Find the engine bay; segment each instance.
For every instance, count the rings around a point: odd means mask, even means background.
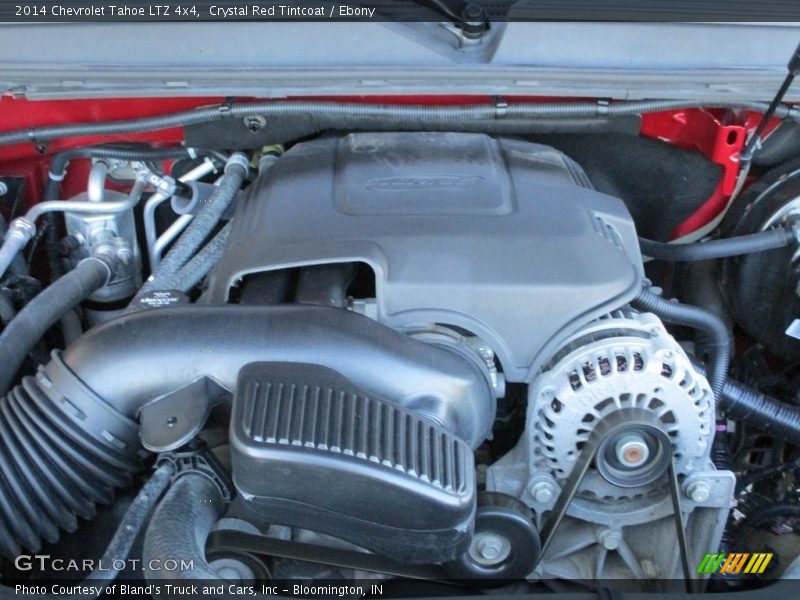
[[[757,588],[787,572],[797,555],[800,331],[797,269],[799,149],[785,145],[741,172],[731,166],[767,106],[707,106],[678,102],[512,101],[502,107],[504,123],[493,104],[351,104],[333,101],[245,101],[119,121],[9,126],[0,131],[0,324],[0,574],[5,582],[26,582],[40,574],[20,569],[20,555],[141,559],[142,572],[121,571],[124,582],[184,584],[203,580],[246,586],[271,582],[429,581],[460,593],[582,591],[610,581],[639,590],[733,591]],[[760,559],[734,578],[717,577],[708,557],[745,551]],[[800,128],[794,106],[775,112],[762,146]],[[234,145],[211,126],[222,112],[255,135]],[[515,119],[553,120],[543,131],[514,130]],[[604,130],[592,120],[597,108],[625,122]],[[319,131],[294,137],[309,114]],[[192,567],[154,568],[169,561],[184,560]]]

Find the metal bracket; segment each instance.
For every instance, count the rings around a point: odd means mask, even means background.
[[[543,559],[556,534],[559,527],[586,474],[596,458],[604,440],[625,429],[633,422],[639,422],[642,426],[652,428],[665,436],[653,421],[651,414],[639,409],[623,409],[613,413],[598,423],[581,451],[569,476],[566,481],[549,517],[541,529],[542,544],[539,561]],[[680,502],[680,488],[677,478],[674,458],[671,454],[666,470],[669,481],[670,493],[675,521],[686,588],[689,593],[694,592],[694,581],[689,562],[690,555],[684,520]],[[660,475],[665,475],[663,470]]]
[[[143,446],[150,451],[160,453],[176,450],[194,439],[204,426],[213,407],[220,403],[230,392],[208,377],[202,377],[178,389],[168,393],[144,405],[140,411],[140,437]]]

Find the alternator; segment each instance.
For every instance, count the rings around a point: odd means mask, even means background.
[[[667,579],[681,576],[678,550],[666,552],[665,548],[678,548],[675,521],[666,472],[671,461],[682,485],[681,511],[684,515],[691,562],[720,540],[730,506],[736,478],[728,471],[716,471],[710,459],[715,420],[714,396],[706,379],[694,369],[687,355],[655,315],[621,310],[585,325],[568,338],[530,385],[526,429],[516,447],[490,467],[487,473],[487,489],[516,496],[535,511],[539,526],[547,523],[559,496],[587,444],[599,444],[558,531],[531,577],[578,579],[621,578]],[[624,423],[600,441],[592,433],[597,425],[624,418]],[[707,493],[692,493],[700,484]]]
[[[532,439],[530,463],[538,471],[551,473],[558,481],[566,478],[596,423],[613,412],[625,408],[641,408],[653,413],[664,432],[669,436],[678,474],[685,475],[705,465],[713,439],[714,409],[713,396],[707,381],[694,370],[687,356],[654,314],[618,313],[585,326],[571,337],[532,385],[529,408]],[[598,458],[579,491],[580,496],[609,501],[619,498],[629,499],[648,492],[636,483],[659,453],[670,450],[657,447],[656,441],[641,433],[632,425],[631,430],[617,439]]]

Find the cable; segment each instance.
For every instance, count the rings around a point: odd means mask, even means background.
[[[776,228],[752,234],[729,238],[700,242],[683,244],[663,243],[639,237],[639,242],[642,254],[657,260],[662,260],[676,262],[700,261],[756,253],[785,247],[798,241],[798,233],[794,227],[776,227]]]
[[[797,75],[800,74],[800,45],[798,45],[789,61],[787,66],[788,72],[782,84],[770,103],[766,111],[764,111],[756,129],[750,137],[745,147],[740,154],[740,160],[748,169],[754,154],[761,146],[761,138],[769,122],[780,106],[785,95],[788,91]]]
[[[231,118],[261,117],[279,119],[295,116],[341,118],[345,127],[347,118],[406,119],[422,122],[461,121],[467,120],[492,121],[499,119],[540,119],[574,117],[611,117],[676,109],[700,107],[740,108],[763,112],[769,109],[768,103],[726,100],[663,100],[624,101],[616,102],[525,103],[496,105],[480,104],[449,106],[369,104],[311,101],[295,102],[289,101],[261,102],[216,105],[139,119],[41,126],[0,133],[0,146],[28,142],[39,143],[61,138],[94,135],[112,135],[177,128]],[[800,113],[792,107],[781,105],[775,108],[775,116],[797,120]]]
[[[720,403],[722,395],[727,379],[728,368],[732,350],[732,342],[727,328],[724,322],[714,314],[697,307],[670,301],[654,293],[645,286],[639,293],[632,303],[634,308],[647,312],[652,312],[664,321],[693,328],[705,333],[708,338],[709,360],[709,380],[716,402]]]

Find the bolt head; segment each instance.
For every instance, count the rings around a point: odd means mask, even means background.
[[[617,459],[624,466],[633,468],[645,464],[649,457],[650,451],[648,444],[643,437],[637,434],[625,435],[616,444],[615,452]]]
[[[244,119],[244,123],[248,130],[254,133],[260,131],[266,124],[266,118],[257,116],[252,116]]]
[[[490,566],[498,564],[505,560],[511,554],[511,542],[503,535],[489,531],[482,531],[476,533],[470,545],[468,552],[471,559],[477,563],[486,566]]]
[[[614,550],[618,548],[622,540],[621,532],[609,529],[604,529],[599,536],[599,541],[604,548],[608,550]]]
[[[544,481],[539,481],[531,485],[529,492],[533,499],[538,503],[545,504],[551,501],[556,493],[554,487],[551,483]]]
[[[133,258],[133,255],[130,249],[125,247],[117,249],[117,256],[121,262],[125,265],[129,265]]]
[[[711,488],[708,482],[704,481],[696,481],[689,485],[686,491],[688,497],[693,501],[699,503],[705,502],[710,498],[711,492]]]
[[[497,544],[489,542],[482,542],[478,548],[480,553],[483,558],[491,560],[496,558],[500,553],[500,546]]]

